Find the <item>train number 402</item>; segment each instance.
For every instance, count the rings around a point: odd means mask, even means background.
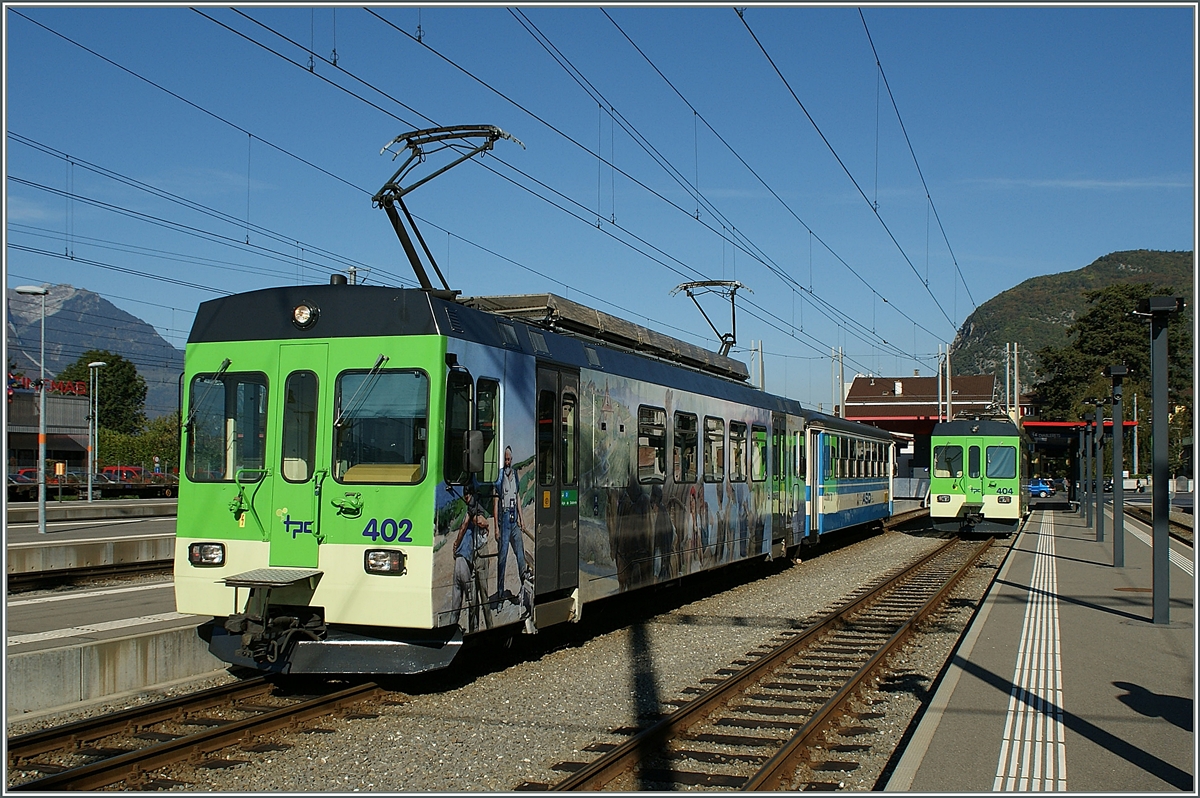
[[[394,542],[413,543],[410,534],[412,530],[412,522],[407,519],[396,520],[391,518],[379,519],[371,518],[361,534],[377,542],[381,537],[384,542]]]

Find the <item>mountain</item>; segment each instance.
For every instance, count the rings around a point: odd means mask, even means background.
[[[954,374],[1004,374],[1005,343],[1017,342],[1020,348],[1020,380],[1026,389],[1040,379],[1038,351],[1047,346],[1061,346],[1068,342],[1067,327],[1088,308],[1084,293],[1116,283],[1149,282],[1157,286],[1169,287],[1186,299],[1189,315],[1193,304],[1194,259],[1191,251],[1179,252],[1137,250],[1111,253],[1078,270],[1031,278],[985,302],[964,321],[950,350]]]
[[[184,353],[163,339],[151,325],[119,308],[95,293],[68,285],[54,285],[46,297],[46,372],[52,378],[89,349],[107,350],[123,356],[134,364],[147,384],[146,416],[152,418],[177,411],[179,378],[183,370]],[[32,376],[38,375],[42,297],[21,295],[10,289],[6,291],[7,307],[7,357],[17,370]]]

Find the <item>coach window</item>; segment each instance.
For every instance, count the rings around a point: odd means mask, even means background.
[[[242,470],[241,481],[257,481],[264,475],[265,459],[265,433],[267,418],[267,379],[265,374],[255,372],[233,373],[197,374],[191,384],[188,422],[185,426],[186,446],[185,473],[190,480],[198,482],[233,481]]]
[[[803,479],[806,474],[805,435],[801,430],[795,433],[795,462],[794,466],[796,478]]]
[[[416,484],[423,479],[426,470],[429,397],[429,378],[422,370],[379,371],[381,370],[345,372],[339,375],[335,391],[335,458],[334,479],[346,483]],[[461,435],[458,462],[461,467]]]
[[[572,486],[576,483],[577,456],[576,443],[577,436],[576,427],[577,423],[576,400],[574,394],[564,391],[562,398],[562,439],[561,443],[562,471],[562,485]]]
[[[641,483],[661,483],[665,481],[666,465],[666,413],[663,409],[645,406],[640,406],[638,412],[638,478]]]
[[[722,418],[705,417],[704,473],[704,481],[709,482],[723,482],[725,473],[725,423]]]
[[[471,429],[473,402],[473,381],[471,375],[464,369],[451,369],[447,379],[443,468],[445,481],[449,484],[464,484],[470,476],[464,467],[463,456],[464,434]]]
[[[673,476],[676,483],[692,483],[696,482],[698,454],[697,433],[697,415],[678,412],[674,414]]]
[[[481,484],[494,484],[499,476],[498,453],[499,383],[491,379],[481,378],[477,381],[476,396],[476,407],[477,429],[483,433],[485,447],[484,470],[477,475]]]
[[[999,479],[1011,479],[1016,477],[1016,447],[1004,446],[989,446],[986,450],[986,474],[988,478]]]
[[[282,424],[281,471],[283,478],[290,482],[306,482],[313,475],[315,458],[317,398],[318,378],[312,371],[296,371],[288,375],[284,388],[284,403]]]
[[[730,481],[745,482],[747,473],[746,466],[747,428],[745,423],[732,420],[729,424],[729,446],[730,452],[729,475]]]
[[[550,486],[554,484],[555,471],[554,464],[556,411],[557,403],[555,390],[541,390],[538,395],[537,412],[537,435],[539,484],[543,486]]]
[[[962,447],[957,445],[934,446],[934,476],[942,478],[962,478],[963,458]]]
[[[766,427],[756,424],[751,426],[751,480],[756,481],[765,481],[767,473],[767,459],[768,455],[767,446],[768,442]]]

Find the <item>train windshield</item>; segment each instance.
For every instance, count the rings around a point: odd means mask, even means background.
[[[1016,448],[1011,446],[988,446],[986,450],[986,473],[988,478],[999,479],[1010,479],[1016,477]]]
[[[963,473],[963,451],[961,446],[951,445],[934,447],[934,477],[959,478]]]
[[[416,370],[345,372],[338,376],[337,389],[338,422],[335,426],[335,459],[334,478],[340,482],[363,483],[413,484],[423,480],[426,468],[429,397],[429,378],[424,372]]]
[[[256,481],[263,476],[267,401],[267,376],[259,372],[198,374],[191,381],[188,420],[184,432],[186,439],[185,472],[188,479],[197,482],[231,481],[236,478],[242,481]]]

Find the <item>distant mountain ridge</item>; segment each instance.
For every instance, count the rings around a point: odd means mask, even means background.
[[[1186,299],[1189,315],[1193,306],[1194,252],[1135,250],[1111,253],[1080,269],[1031,278],[983,303],[964,321],[951,348],[952,369],[955,374],[1004,374],[1005,343],[1018,342],[1020,349],[1020,378],[1025,390],[1040,378],[1038,351],[1047,346],[1063,346],[1068,342],[1067,327],[1088,308],[1084,293],[1116,283],[1150,282],[1157,286],[1169,286]]]
[[[87,290],[63,284],[50,287],[46,300],[46,371],[53,378],[88,349],[109,350],[131,361],[147,384],[146,416],[152,418],[176,411],[178,403],[178,381],[183,369],[184,353],[167,342],[151,325],[119,308],[99,295]],[[40,340],[41,297],[20,295],[10,288],[7,292],[7,358],[28,376],[37,376]]]

